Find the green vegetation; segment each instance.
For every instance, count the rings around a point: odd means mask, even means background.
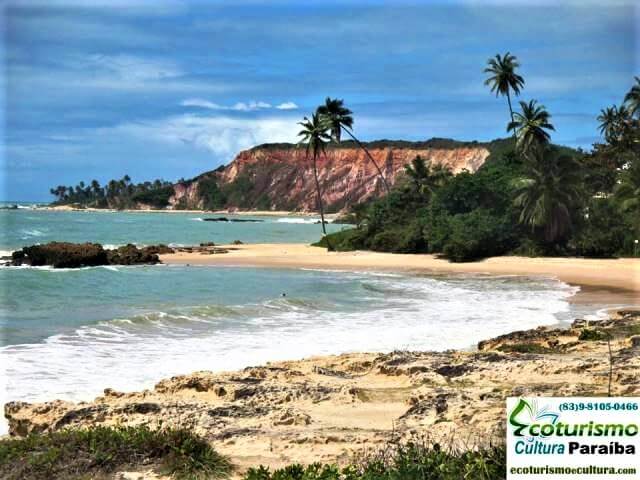
[[[578,339],[582,341],[604,341],[610,339],[611,337],[609,333],[605,331],[599,329],[589,328],[584,328],[579,335]]]
[[[188,430],[164,428],[159,430],[152,430],[145,426],[131,427],[107,427],[98,426],[87,429],[68,429],[46,434],[33,434],[21,439],[0,439],[0,477],[7,480],[29,479],[38,480],[86,479],[114,472],[120,469],[154,465],[159,465],[162,472],[178,480],[214,478],[226,478],[232,469],[229,461],[215,452],[205,440],[196,436]]]
[[[122,179],[109,181],[104,187],[96,180],[92,180],[88,186],[82,181],[74,187],[58,186],[49,190],[56,198],[55,204],[76,204],[83,207],[108,208],[122,209],[135,207],[137,203],[142,203],[155,208],[165,208],[169,203],[169,199],[173,194],[173,187],[171,183],[159,179],[152,182],[145,182],[133,185],[129,176],[125,175]]]
[[[473,174],[466,171],[453,175],[437,165],[430,165],[419,157],[414,159],[386,197],[354,207],[348,216],[356,225],[356,229],[335,233],[317,243],[320,247],[330,245],[337,250],[369,249],[378,251],[439,254],[453,261],[470,261],[490,256],[510,254],[531,255],[577,255],[595,257],[611,257],[637,254],[635,239],[640,238],[640,109],[638,102],[640,78],[625,97],[625,104],[603,110],[598,118],[604,142],[595,144],[591,153],[551,144],[550,132],[555,131],[549,111],[535,100],[519,102],[521,111],[512,113],[509,91],[519,95],[525,80],[514,72],[519,62],[508,53],[489,61],[487,84],[497,93],[508,97],[510,119],[506,130],[514,132],[514,138],[494,141],[486,145],[491,153],[481,168]]]
[[[335,465],[317,464],[306,466],[295,464],[272,472],[264,467],[252,469],[245,475],[244,480],[457,480],[461,479],[474,480],[498,480],[506,477],[506,455],[504,447],[490,447],[461,452],[443,449],[437,444],[419,442],[399,445],[389,448],[359,462],[341,468]]]

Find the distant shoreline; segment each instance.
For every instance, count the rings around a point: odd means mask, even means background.
[[[94,212],[117,213],[143,213],[200,214],[223,215],[265,216],[283,216],[306,217],[315,217],[320,215],[319,212],[274,211],[268,210],[197,210],[191,209],[187,210],[177,209],[123,209],[99,208],[87,207],[89,208],[79,208],[66,205],[60,205],[58,206],[39,206],[31,208],[28,210],[42,211],[65,212]],[[325,218],[332,219],[339,215],[335,213],[325,214]],[[10,211],[14,209],[4,209]],[[25,210],[23,209],[15,209],[17,210]]]

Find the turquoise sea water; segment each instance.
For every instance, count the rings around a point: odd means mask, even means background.
[[[387,351],[395,349],[427,349],[468,348],[479,340],[514,330],[561,322],[595,312],[598,306],[568,303],[576,289],[553,279],[515,277],[399,275],[389,273],[159,265],[127,267],[96,267],[72,270],[40,268],[0,268],[1,293],[0,312],[0,404],[9,400],[90,399],[107,387],[128,390],[150,387],[161,378],[202,369],[218,370],[233,369],[274,360],[351,351]],[[264,223],[214,223],[195,220],[203,214],[51,212],[20,210],[0,212],[3,227],[0,237],[0,249],[10,250],[27,244],[52,240],[95,241],[108,244],[191,243],[240,239],[246,242],[308,242],[319,238],[320,226],[289,218],[266,218]]]
[[[183,245],[192,245],[204,242],[228,243],[238,239],[246,243],[280,243],[315,242],[320,238],[321,228],[316,222],[320,218],[306,217],[241,216],[195,213],[90,212],[43,211],[19,209],[15,210],[0,210],[0,249],[5,251],[36,243],[43,243],[54,240],[61,241],[81,242],[90,241],[112,246],[133,243],[144,245],[161,243]],[[208,222],[201,219],[223,217],[247,220],[259,220],[259,222]],[[340,230],[346,226],[328,224],[328,231]]]

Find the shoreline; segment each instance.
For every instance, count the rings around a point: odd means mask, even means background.
[[[581,339],[581,333],[585,327],[608,330],[613,338],[611,345],[616,367],[613,375],[612,394],[616,396],[637,396],[640,392],[640,354],[640,310],[627,309],[611,313],[607,319],[596,321],[575,320],[568,328],[542,327],[510,333],[482,341],[474,351],[450,350],[442,352],[401,350],[388,353],[350,353],[309,357],[299,360],[277,361],[226,372],[199,371],[158,381],[152,389],[125,393],[106,388],[102,395],[89,402],[50,401],[41,403],[9,402],[4,409],[14,435],[100,425],[185,425],[211,442],[215,449],[230,458],[240,471],[261,464],[274,468],[290,463],[343,462],[364,451],[383,446],[392,438],[410,439],[417,431],[429,432],[430,439],[439,440],[459,441],[496,435],[504,421],[504,399],[509,396],[606,396],[608,342]]]
[[[227,215],[250,216],[274,216],[297,217],[315,217],[320,215],[319,212],[274,211],[270,210],[225,210],[173,209],[127,209],[95,208],[91,207],[85,208],[79,208],[65,205],[59,206],[43,206],[30,208],[26,210],[60,212],[90,212],[94,213],[98,212],[111,213],[141,213],[198,214]],[[325,218],[332,219],[338,217],[339,213],[325,214]],[[15,211],[12,209],[5,209],[8,211]],[[16,209],[14,210],[24,210],[26,209]]]
[[[169,265],[225,266],[283,268],[299,268],[350,270],[374,270],[406,273],[504,275],[529,276],[540,276],[558,279],[566,283],[590,289],[594,292],[604,289],[623,291],[636,304],[640,304],[640,259],[625,258],[621,259],[598,259],[543,257],[494,257],[475,262],[453,263],[430,254],[397,254],[366,251],[342,252],[327,252],[324,248],[301,244],[243,244],[218,247],[229,249],[228,253],[212,255],[183,252],[159,256],[162,262]]]

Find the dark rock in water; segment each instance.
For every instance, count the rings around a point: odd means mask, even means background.
[[[75,268],[91,266],[112,265],[156,264],[160,262],[158,254],[171,253],[175,251],[165,245],[150,246],[139,248],[131,244],[112,250],[105,250],[100,244],[92,243],[84,243],[80,244],[65,242],[51,242],[46,244],[29,246],[13,253],[9,265],[14,266],[51,266],[55,268]]]
[[[38,245],[28,246],[19,251],[13,252],[11,265],[16,266],[26,265],[33,266],[45,266],[49,265],[55,268],[75,268],[87,266],[95,266],[108,264],[107,253],[100,244],[90,243],[77,244],[65,242],[51,242],[43,245]]]
[[[231,243],[234,245],[242,245],[243,243],[243,242],[239,240],[235,240]]]
[[[159,245],[154,245],[143,247],[142,250],[148,253],[152,254],[156,254],[158,255],[175,253],[174,249],[163,244],[157,244]]]
[[[113,250],[108,250],[107,252],[108,264],[113,265],[125,265],[148,264],[155,264],[160,262],[157,254],[146,250],[137,248],[135,245],[129,244]]]
[[[213,242],[201,242],[200,245],[200,247],[215,247],[215,243]]]
[[[232,218],[230,219],[226,217],[215,217],[213,218],[203,218],[203,221],[216,222],[250,222],[254,223],[263,222],[263,220],[255,219],[244,219]]]

